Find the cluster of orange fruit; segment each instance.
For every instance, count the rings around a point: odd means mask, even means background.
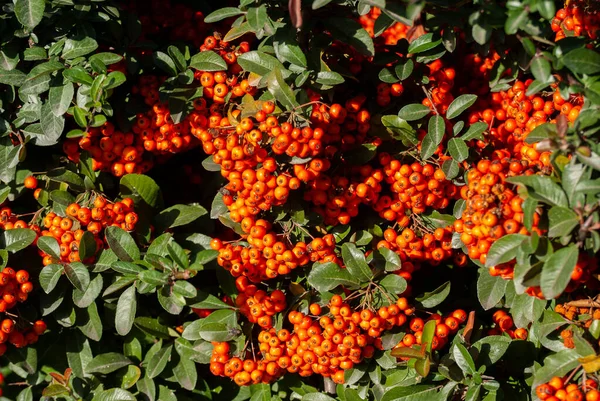
[[[107,171],[118,177],[132,173],[144,173],[150,170],[152,166],[152,161],[144,157],[143,140],[141,136],[136,135],[132,132],[125,133],[115,130],[114,125],[110,122],[106,122],[102,127],[94,128],[89,128],[84,134],[80,140],[74,138],[66,140],[63,144],[63,150],[69,159],[76,163],[80,161],[81,151],[87,151],[92,159],[92,168],[95,170]]]
[[[17,348],[21,348],[37,342],[39,335],[42,335],[46,330],[46,324],[41,319],[32,323],[21,318],[19,314],[6,313],[5,317],[0,323],[0,355],[3,355],[7,349],[7,344],[11,344]],[[5,313],[16,307],[17,303],[25,302],[34,287],[30,280],[29,273],[25,270],[16,271],[10,267],[5,267],[0,274],[0,313]]]
[[[527,329],[523,328],[515,328],[514,322],[512,318],[508,313],[503,310],[497,310],[493,315],[492,319],[496,326],[488,331],[488,335],[499,335],[505,332],[510,338],[523,340],[527,339],[528,333]]]
[[[295,311],[288,313],[288,320],[293,326],[293,330],[263,330],[258,337],[260,356],[254,355],[250,358],[243,359],[229,356],[229,347],[227,343],[215,343],[210,366],[211,372],[216,375],[230,377],[239,385],[263,382],[268,383],[278,378],[286,372],[299,374],[304,377],[316,374],[331,378],[336,383],[344,383],[344,373],[363,360],[372,357],[376,349],[382,349],[381,334],[386,330],[406,324],[409,316],[414,314],[415,309],[409,305],[406,298],[399,298],[396,303],[381,307],[374,311],[370,309],[355,310],[338,295],[334,295],[328,303],[329,313],[325,313],[319,304],[310,304],[309,309],[310,315]],[[449,334],[456,332],[460,324],[466,320],[466,312],[457,310],[443,322],[441,316],[436,331],[438,339],[446,339]],[[422,329],[423,321],[419,318],[413,318],[410,323],[416,334]],[[443,340],[438,340],[438,347],[443,346]],[[238,354],[243,354],[243,350],[238,350]],[[411,345],[400,342],[406,347]]]
[[[330,233],[321,238],[315,238],[308,244],[301,241],[292,246],[287,244],[285,240],[272,231],[270,223],[261,219],[254,222],[252,217],[246,217],[242,222],[242,228],[248,233],[246,240],[250,247],[246,247],[232,243],[224,243],[218,239],[213,239],[210,244],[212,249],[220,252],[217,258],[218,264],[230,272],[235,277],[244,276],[255,283],[274,278],[281,275],[285,275],[300,266],[304,266],[311,262],[340,262],[335,253],[335,237]],[[251,221],[246,225],[244,221]]]
[[[530,233],[523,225],[524,216],[522,206],[523,200],[505,181],[507,177],[534,172],[524,170],[522,162],[513,160],[508,157],[499,157],[503,152],[497,151],[498,158],[491,161],[486,159],[480,160],[475,167],[467,172],[468,185],[462,187],[460,193],[466,204],[462,216],[454,222],[454,228],[456,232],[461,234],[460,239],[467,248],[469,257],[485,264],[488,252],[493,242],[507,234],[519,233],[524,234]],[[500,275],[506,278],[512,278],[512,264],[501,265],[490,268],[490,274],[496,276]],[[535,214],[532,230],[540,232],[537,226],[539,215]]]
[[[175,123],[166,104],[161,102],[158,91],[166,78],[149,75],[140,76],[137,84],[132,87],[132,93],[141,96],[150,109],[146,112],[137,114],[131,132],[124,133],[117,130],[111,122],[107,122],[101,127],[87,129],[80,139],[70,138],[63,143],[63,150],[71,161],[78,162],[82,151],[87,151],[91,156],[94,170],[107,171],[118,177],[132,173],[145,173],[153,167],[155,157],[161,161],[170,155],[188,150],[197,143],[192,132],[197,128],[208,122],[208,112],[221,110],[226,98],[230,93],[233,98],[255,93],[256,88],[249,85],[247,79],[237,81],[241,68],[237,62],[237,56],[249,50],[249,45],[246,41],[235,47],[221,40],[217,33],[213,36],[207,36],[201,46],[201,50],[212,50],[222,56],[228,66],[228,70],[215,73],[196,71],[193,76],[202,88],[202,96],[194,99],[195,112],[187,116],[179,123]],[[207,99],[214,107],[207,107]]]
[[[543,401],[596,401],[600,400],[600,391],[598,391],[598,383],[592,379],[585,379],[580,385],[576,383],[568,383],[564,378],[556,376],[546,383],[541,384],[536,387],[535,391],[538,398]]]
[[[426,97],[422,101],[423,105],[428,107],[433,111],[444,115],[447,111],[448,107],[454,99],[454,96],[451,91],[454,87],[456,76],[456,70],[452,67],[445,67],[442,61],[439,59],[427,64],[430,72],[429,79],[431,86]],[[423,129],[420,136],[424,136],[425,132]]]
[[[258,289],[256,285],[249,282],[248,277],[241,276],[236,279],[236,287],[239,293],[235,300],[236,305],[239,307],[239,312],[245,316],[251,323],[257,323],[262,329],[269,329],[273,327],[273,321],[272,316],[285,310],[287,307],[286,297],[283,291],[279,290],[273,290],[270,294],[263,290]]]
[[[381,42],[386,45],[396,45],[399,40],[406,38],[410,27],[399,22],[395,22],[393,25],[383,31],[378,37]],[[375,21],[381,16],[382,12],[378,7],[372,7],[367,14],[360,16],[359,21],[364,29],[368,32],[371,37],[375,37]]]
[[[421,345],[422,341],[423,330],[427,321],[435,321],[436,323],[434,334],[431,341],[431,350],[437,350],[443,348],[450,340],[450,335],[456,334],[462,324],[466,322],[468,315],[463,309],[457,309],[444,317],[436,313],[431,315],[426,320],[416,317],[410,320],[409,325],[410,332],[405,334],[401,341],[397,344],[395,348],[411,347],[416,344]],[[406,360],[410,358],[404,357],[400,359]]]
[[[48,213],[43,220],[43,225],[45,229],[40,232],[40,236],[49,236],[54,238],[59,242],[61,262],[81,262],[79,253],[80,243],[85,231],[90,232],[94,237],[96,244],[96,253],[104,249],[104,243],[101,234],[106,227],[111,226],[119,227],[127,231],[134,231],[138,218],[133,208],[133,200],[125,197],[122,201],[110,202],[99,194],[94,200],[91,208],[86,206],[81,206],[77,203],[70,204],[66,209],[67,217],[62,217],[53,212]],[[43,265],[46,266],[55,263],[60,263],[54,257],[40,250],[40,254],[43,258]],[[95,257],[91,256],[86,262],[91,262]]]
[[[557,11],[551,25],[552,30],[556,33],[554,41],[558,41],[566,37],[575,36],[586,36],[592,39],[597,39],[600,28],[600,9],[594,0],[566,0],[565,7]]]

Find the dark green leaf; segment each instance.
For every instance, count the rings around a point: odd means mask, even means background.
[[[444,301],[450,293],[451,287],[451,282],[449,281],[432,291],[424,293],[422,296],[415,298],[424,308],[432,308],[438,305]]]
[[[508,234],[495,241],[490,248],[487,255],[486,263],[486,267],[490,267],[505,263],[515,258],[518,250],[522,243],[527,237],[527,236],[520,234]]]
[[[421,152],[421,156],[423,160],[429,159],[434,153],[441,142],[444,136],[445,132],[445,125],[443,117],[438,115],[434,115],[429,119],[428,126],[428,131],[424,138],[422,142]]]
[[[216,22],[235,16],[239,15],[243,13],[239,8],[231,7],[224,7],[216,10],[205,17],[204,20],[205,23],[212,23]]]
[[[42,268],[39,279],[40,285],[46,294],[50,293],[56,286],[61,276],[64,271],[62,266],[57,264],[51,264]]]
[[[579,74],[586,74],[588,75],[600,73],[600,54],[593,50],[585,48],[581,48],[570,51],[560,60],[572,71]]]
[[[340,285],[343,285],[352,288],[356,288],[360,283],[359,279],[350,274],[347,269],[343,269],[333,263],[315,263],[308,276],[308,283],[320,292],[328,291]]]
[[[428,107],[418,103],[410,104],[403,107],[398,113],[398,117],[404,120],[409,121],[414,121],[419,120],[424,117],[431,113],[431,111]]]
[[[482,307],[487,311],[497,305],[505,294],[505,291],[508,284],[508,281],[499,276],[490,276],[488,268],[481,268],[477,284],[477,296]]]
[[[25,228],[16,228],[6,231],[4,231],[0,240],[0,247],[12,253],[19,251],[25,248],[34,242],[37,236],[33,230]]]
[[[44,12],[45,8],[45,0],[16,0],[14,6],[14,11],[17,18],[20,23],[31,31],[40,23],[43,17]]]
[[[541,289],[546,299],[552,299],[558,297],[565,289],[570,281],[570,277],[574,269],[578,259],[579,249],[576,244],[572,244],[555,252],[546,260],[542,269],[541,280]]]
[[[119,353],[111,352],[107,353],[101,354],[95,357],[89,362],[85,368],[86,373],[93,373],[108,374],[113,372],[123,367],[130,365],[132,362],[130,359]]]
[[[475,103],[477,99],[477,95],[469,94],[459,95],[456,99],[455,98],[452,102],[448,107],[446,114],[446,118],[453,119],[457,117]]]
[[[190,63],[190,67],[198,70],[205,71],[220,71],[227,70],[227,65],[223,58],[213,51],[203,51],[192,56]]]
[[[118,300],[115,317],[115,327],[118,334],[122,336],[128,334],[132,327],[135,317],[137,306],[135,286],[131,286],[121,294]]]
[[[90,278],[89,273],[87,266],[82,263],[78,262],[72,262],[74,263],[64,264],[64,270],[66,275],[69,280],[73,285],[73,286],[81,291],[85,291],[88,287],[90,282]]]
[[[105,230],[105,238],[110,248],[117,256],[121,260],[130,262],[140,258],[140,252],[131,235],[119,227],[111,226]]]

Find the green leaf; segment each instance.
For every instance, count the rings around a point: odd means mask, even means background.
[[[471,356],[466,348],[461,343],[455,343],[453,350],[453,358],[457,364],[465,374],[473,375],[476,371],[475,364]]]
[[[323,393],[315,392],[311,393],[307,393],[303,395],[301,401],[336,401],[335,399]]]
[[[482,338],[473,344],[472,348],[478,349],[479,353],[476,358],[479,365],[491,366],[498,362],[508,349],[511,343],[511,339],[505,336],[496,335],[494,336],[489,336]]]
[[[173,369],[173,373],[178,383],[184,388],[191,391],[196,387],[197,379],[198,376],[195,362],[189,358],[189,354],[184,356],[182,356],[177,364]],[[269,392],[270,394],[270,387]]]
[[[141,205],[143,207],[156,208],[160,208],[162,204],[162,195],[159,187],[153,179],[145,175],[135,174],[127,174],[121,179],[120,184],[121,195],[131,197],[137,205],[135,206]]]
[[[38,238],[37,244],[38,248],[53,257],[57,259],[61,259],[60,252],[60,247],[57,240],[53,237],[49,236],[42,236]]]
[[[146,270],[139,273],[139,279],[145,283],[154,286],[160,286],[168,284],[168,274],[162,273],[158,271],[154,270]]]
[[[51,106],[51,110],[56,117],[60,117],[66,112],[70,105],[74,95],[74,88],[73,84],[69,80],[67,82],[61,85],[55,86],[51,86],[49,93],[49,102]]]
[[[42,392],[43,397],[55,397],[63,395],[68,395],[69,393],[69,388],[61,384],[56,383],[48,385]]]
[[[246,19],[250,27],[256,32],[262,29],[268,17],[267,14],[267,10],[265,5],[262,5],[258,7],[252,7],[247,10],[246,15]]]
[[[342,83],[345,81],[342,75],[336,72],[332,71],[320,71],[317,75],[316,82],[323,85],[337,85]]]
[[[477,283],[477,296],[482,307],[487,311],[497,305],[505,294],[506,288],[509,282],[498,276],[495,277],[490,275],[488,268],[481,268]]]
[[[424,384],[415,384],[407,387],[399,386],[393,387],[385,391],[380,401],[425,401],[435,399],[434,397],[438,391],[438,387],[434,385]]]
[[[396,271],[401,269],[401,261],[399,255],[393,251],[387,248],[383,247],[375,251],[374,256],[374,261],[376,264],[378,260],[383,259],[383,267],[385,271],[391,272]]]
[[[416,302],[417,300],[423,308],[432,308],[442,303],[447,297],[450,293],[451,289],[451,283],[452,282],[448,281],[439,287],[432,291],[424,293],[423,295],[416,298]]]
[[[95,256],[96,250],[97,245],[94,237],[92,233],[88,231],[86,231],[81,238],[79,245],[79,253],[80,259],[84,261],[91,257]]]
[[[523,26],[528,19],[528,11],[523,8],[519,9],[515,9],[508,12],[508,17],[505,22],[505,26],[504,27],[506,34],[511,35],[516,34],[519,29]]]
[[[14,11],[18,21],[30,31],[34,29],[42,20],[45,8],[45,0],[16,0],[14,6]]]
[[[106,227],[105,234],[106,240],[110,248],[117,256],[121,260],[129,262],[140,259],[140,252],[131,235],[119,227],[114,226]]]
[[[552,299],[558,297],[565,289],[570,281],[570,277],[576,265],[579,253],[579,249],[576,244],[572,244],[557,251],[550,256],[544,263],[541,275],[541,282],[540,286],[543,294],[546,299]]]
[[[550,62],[540,55],[538,55],[532,59],[530,68],[532,73],[536,80],[545,83],[551,82],[552,78],[551,73],[551,67]]]
[[[154,337],[166,339],[170,338],[169,329],[163,324],[158,321],[159,320],[147,317],[137,317],[134,321],[135,326],[144,332]]]
[[[528,237],[521,234],[508,234],[495,241],[490,248],[487,255],[486,263],[486,267],[490,267],[505,263],[515,258],[518,250],[523,242]]]
[[[124,275],[136,275],[143,272],[143,268],[139,265],[131,262],[119,261],[115,261],[117,262],[112,263],[111,268],[116,271]]]
[[[359,22],[349,18],[334,17],[324,20],[325,25],[330,29],[333,36],[337,39],[352,46],[360,53],[367,56],[373,56],[375,52],[374,44],[372,39],[366,30],[361,26]]]
[[[307,279],[309,284],[319,292],[323,292],[328,291],[340,285],[352,288],[355,288],[359,286],[360,282],[358,278],[351,275],[347,269],[340,268],[337,264],[331,263],[315,263],[309,274]]]
[[[50,293],[56,286],[61,276],[64,271],[62,266],[57,264],[51,264],[43,267],[40,273],[39,279],[40,285],[46,294]]]
[[[183,280],[179,280],[174,283],[173,288],[173,292],[182,296],[186,298],[193,298],[197,295],[197,291],[193,284]]]
[[[146,376],[137,382],[136,386],[140,394],[139,397],[142,401],[156,401],[156,386],[153,380]]]
[[[99,401],[135,401],[137,400],[135,396],[127,390],[120,388],[112,388],[107,390],[101,391],[95,395],[94,399],[95,397]]]
[[[577,214],[570,209],[558,206],[553,206],[548,212],[549,225],[548,236],[551,237],[559,237],[569,235],[574,228],[579,224],[579,220]]]
[[[297,41],[294,33],[284,33],[278,31],[275,38],[276,42],[275,48],[277,56],[280,60],[286,61],[298,66],[306,68],[307,66],[307,60],[305,55]]]
[[[243,14],[243,12],[239,8],[231,7],[224,7],[216,10],[205,17],[204,20],[205,23],[212,23],[216,22],[232,17]]]
[[[488,125],[486,123],[482,122],[477,122],[469,127],[469,128],[461,137],[462,140],[466,141],[474,139],[483,139],[482,133],[486,131],[488,129]]]
[[[95,357],[89,362],[85,368],[86,373],[93,373],[108,374],[113,372],[123,367],[130,365],[132,362],[130,359],[119,353],[113,352],[101,354]]]
[[[452,158],[459,162],[466,160],[469,154],[469,149],[464,140],[457,138],[453,138],[448,141],[448,150]]]
[[[362,282],[368,282],[372,277],[372,273],[365,259],[364,253],[356,248],[356,245],[352,243],[343,243],[341,253],[346,268],[351,275]]]
[[[600,73],[600,54],[593,50],[585,48],[580,48],[571,51],[564,55],[561,60],[565,65],[568,68],[575,73],[590,75]]]
[[[154,64],[169,75],[172,76],[177,76],[178,70],[172,58],[167,54],[163,52],[159,51],[155,51],[152,55],[153,60]]]
[[[94,79],[81,67],[77,66],[69,69],[65,69],[62,73],[65,78],[72,82],[87,85],[91,85]]]
[[[126,75],[119,71],[111,71],[107,76],[103,84],[104,90],[107,90],[115,88],[126,82]]]
[[[66,39],[62,54],[62,58],[67,60],[72,59],[86,55],[95,51],[98,47],[98,43],[91,37],[87,36],[80,40],[70,39]]]
[[[100,294],[103,288],[103,280],[102,275],[98,274],[95,278],[91,280],[89,285],[86,290],[83,292],[77,289],[73,289],[73,303],[80,308],[87,308]]]
[[[69,280],[73,285],[73,286],[81,291],[86,291],[87,287],[89,286],[90,280],[89,272],[87,266],[82,263],[78,262],[72,262],[74,263],[64,264],[64,270],[66,275]]]
[[[170,45],[167,50],[169,55],[176,65],[178,71],[181,72],[185,71],[187,67],[187,63],[185,57],[181,52],[178,47],[171,45]]]
[[[163,347],[156,353],[151,357],[146,368],[146,375],[151,379],[159,375],[165,368],[171,356],[173,346],[174,345],[170,344]]]
[[[71,187],[76,190],[85,190],[85,185],[84,181],[81,176],[71,171],[64,168],[59,168],[50,171],[46,174],[51,180],[68,184]]]
[[[289,86],[285,81],[279,68],[275,68],[269,75],[268,81],[268,90],[287,110],[291,110],[299,106],[299,104],[292,90]]]
[[[529,190],[528,192],[531,197],[554,206],[555,205],[566,207],[568,207],[568,200],[564,191],[556,182],[549,177],[534,174],[530,176],[519,176],[507,178],[507,182],[525,185]]]
[[[16,228],[6,231],[4,231],[0,240],[0,248],[4,249],[12,253],[14,253],[23,249],[32,244],[35,240],[37,236],[33,230],[25,228]]]
[[[378,78],[383,82],[392,84],[398,82],[399,80],[388,68],[384,68],[378,73]]]
[[[192,301],[193,303],[189,306],[193,308],[206,309],[230,309],[233,307],[225,303],[215,296],[203,291],[199,291]]]
[[[410,104],[403,107],[398,113],[398,117],[404,120],[409,121],[414,121],[419,120],[423,118],[431,113],[431,111],[428,107],[418,103]]]
[[[379,285],[384,288],[388,292],[394,294],[400,294],[404,292],[407,287],[407,283],[405,279],[395,274],[387,274],[379,283]]]
[[[199,205],[182,205],[175,205],[161,211],[155,218],[156,229],[160,232],[165,229],[186,225],[196,220],[207,213],[206,209]]]
[[[406,121],[395,115],[386,115],[381,117],[381,121],[384,126],[394,139],[395,138],[399,139],[405,146],[415,145],[419,142],[415,131]]]
[[[10,85],[15,86],[20,86],[24,83],[26,78],[26,74],[16,69],[9,70],[5,70],[0,67],[0,84]]]
[[[137,308],[136,293],[135,286],[131,286],[120,295],[117,304],[115,318],[115,327],[118,334],[124,336],[129,333],[133,325]]]
[[[98,61],[102,62],[106,66],[110,65],[115,64],[123,60],[123,56],[122,56],[118,54],[107,52],[100,52],[90,56],[89,60],[90,62],[94,61]]]
[[[445,132],[445,125],[443,117],[438,115],[434,115],[429,119],[428,126],[428,131],[424,138],[422,142],[421,152],[421,156],[423,160],[429,159],[434,153],[441,142],[444,136]]]
[[[408,53],[415,54],[424,52],[432,49],[442,43],[442,39],[433,40],[434,33],[429,33],[422,35],[412,41],[408,48]]]
[[[220,71],[227,70],[227,65],[223,58],[213,51],[203,51],[192,56],[190,63],[190,67],[198,70],[205,71]]]
[[[452,102],[448,107],[446,114],[446,118],[453,119],[457,117],[475,103],[477,99],[477,95],[469,94],[459,95],[456,99],[455,98]]]
[[[414,62],[411,60],[413,59],[409,59],[404,62],[400,62],[396,65],[395,70],[396,76],[401,80],[405,80],[410,77],[413,71],[414,67]]]
[[[39,146],[48,146],[56,144],[64,129],[65,124],[65,120],[63,116],[58,117],[53,113],[52,106],[48,101],[42,105],[40,122],[44,136],[36,138],[36,144]]]

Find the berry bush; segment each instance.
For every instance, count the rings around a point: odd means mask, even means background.
[[[183,400],[264,401],[600,401],[600,352],[600,3],[595,0],[260,0],[195,1],[177,0],[15,0],[2,4],[0,22],[0,398],[8,400],[167,401]]]

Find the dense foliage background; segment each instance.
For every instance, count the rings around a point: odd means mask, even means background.
[[[593,0],[431,1],[351,0],[129,1],[15,0],[3,3],[0,20],[0,380],[4,399],[162,400],[432,401],[437,400],[598,400],[600,306],[597,255],[600,245],[600,103],[599,4]]]

